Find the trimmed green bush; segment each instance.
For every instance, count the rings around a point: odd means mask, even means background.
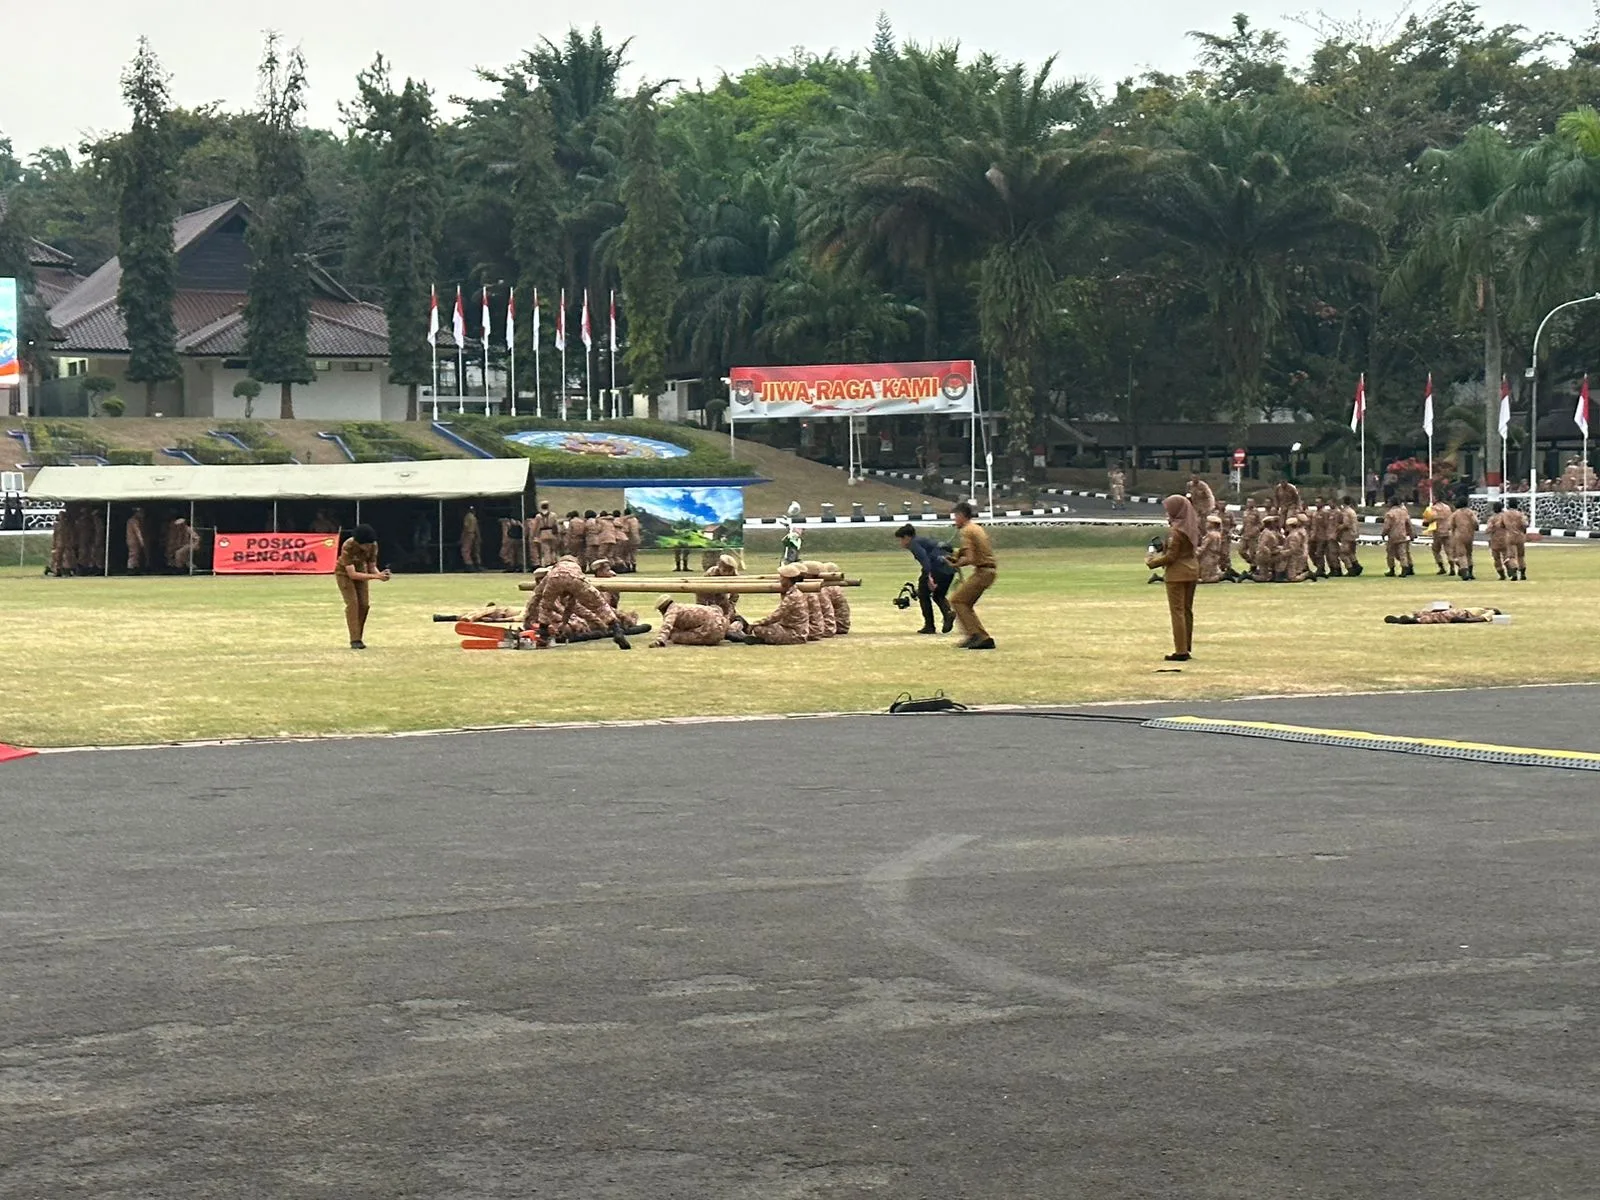
[[[349,422],[334,429],[349,447],[357,462],[389,462],[398,458],[417,460],[435,460],[449,457],[444,452],[414,440],[397,426],[378,422]]]
[[[101,414],[108,418],[117,418],[123,416],[126,410],[125,402],[119,397],[115,396],[109,396],[100,402],[99,407]]]
[[[152,465],[154,460],[154,453],[148,450],[117,448],[111,448],[106,456],[111,465]]]

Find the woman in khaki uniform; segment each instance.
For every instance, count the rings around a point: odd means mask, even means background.
[[[344,603],[351,649],[364,650],[364,626],[370,609],[368,585],[372,581],[388,581],[391,577],[389,570],[378,570],[378,547],[376,533],[370,525],[363,524],[357,526],[341,548],[336,567],[336,581]]]
[[[1192,502],[1186,496],[1172,495],[1166,499],[1164,506],[1170,524],[1165,549],[1147,557],[1146,564],[1152,569],[1163,568],[1174,639],[1174,653],[1165,656],[1167,661],[1187,662],[1191,658],[1193,626],[1193,601],[1200,574],[1198,550],[1201,535],[1198,516]]]

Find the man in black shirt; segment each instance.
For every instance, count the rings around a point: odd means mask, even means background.
[[[936,604],[943,617],[943,633],[948,634],[954,626],[955,616],[945,597],[956,576],[944,547],[932,538],[917,535],[915,528],[909,523],[898,529],[896,536],[903,548],[908,550],[918,562],[921,569],[916,591],[924,622],[921,634],[936,634],[933,611]]]

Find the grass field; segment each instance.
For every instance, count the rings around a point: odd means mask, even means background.
[[[1141,536],[1123,533],[1124,544],[1005,550],[999,583],[981,609],[1001,647],[993,655],[957,652],[947,639],[916,636],[918,614],[892,608],[890,599],[910,575],[908,555],[880,552],[832,555],[867,582],[852,594],[856,631],[848,638],[792,649],[733,646],[715,648],[619,651],[606,642],[537,653],[463,653],[449,626],[431,624],[430,614],[518,596],[511,576],[403,576],[376,586],[367,653],[348,650],[335,586],[328,578],[52,579],[0,569],[5,634],[0,659],[0,741],[38,746],[674,716],[885,709],[898,693],[943,690],[961,702],[1033,704],[1594,680],[1600,635],[1600,553],[1584,548],[1534,548],[1527,584],[1461,583],[1427,574],[1400,581],[1371,570],[1361,579],[1297,585],[1202,587],[1197,604],[1196,659],[1176,673],[1161,658],[1170,647],[1163,588],[1146,585]],[[1397,627],[1382,624],[1383,614],[1422,607],[1436,598],[1500,606],[1515,615],[1511,626]],[[764,615],[766,597],[745,606]]]

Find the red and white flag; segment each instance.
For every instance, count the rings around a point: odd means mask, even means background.
[[[584,292],[581,322],[581,339],[587,352],[591,350],[593,344],[588,295],[587,288]]]
[[[532,340],[536,353],[539,344],[541,321],[540,303],[537,288],[535,288],[533,294],[532,321]]]
[[[1499,435],[1503,439],[1507,436],[1511,419],[1511,396],[1508,378],[1503,375],[1502,382],[1501,397],[1498,422]]]
[[[614,356],[617,346],[617,318],[615,294],[614,288],[610,293],[609,328],[609,343]]]
[[[1356,432],[1365,418],[1366,403],[1364,377],[1364,373],[1359,377],[1355,397],[1354,406],[1350,423],[1351,432]]]
[[[1587,374],[1583,378],[1579,396],[1574,416],[1574,421],[1586,439],[1589,435],[1589,419],[1590,403],[1589,380]]]
[[[453,317],[453,337],[458,349],[464,347],[466,331],[462,293],[460,286],[458,285]]]
[[[557,352],[565,352],[566,346],[565,301],[565,292],[563,287],[560,291],[559,304],[556,319],[554,344]]]
[[[482,291],[480,338],[483,345],[487,347],[491,332],[491,316],[489,298],[489,290],[486,285]]]
[[[1431,372],[1427,378],[1424,402],[1424,410],[1422,426],[1426,436],[1432,439],[1434,432],[1434,402]]]
[[[440,323],[436,285],[430,285],[430,314],[428,338],[429,345],[434,345],[440,329]]]
[[[515,311],[514,286],[508,290],[508,299],[505,330],[505,344],[507,351],[515,351]]]

